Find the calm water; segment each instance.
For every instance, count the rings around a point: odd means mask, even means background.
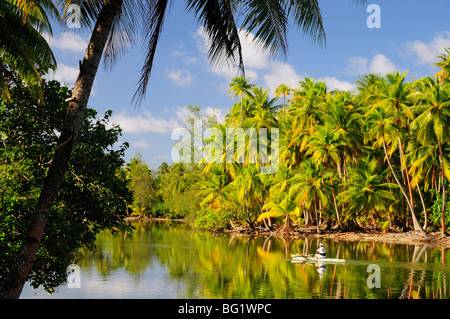
[[[220,298],[327,298],[387,299],[412,298],[449,299],[450,295],[450,252],[437,249],[426,249],[421,246],[362,242],[348,242],[332,240],[323,240],[328,251],[328,256],[352,261],[344,264],[329,264],[324,267],[318,267],[313,264],[294,264],[289,261],[291,253],[313,253],[318,247],[318,239],[306,239],[286,240],[271,238],[219,235],[191,230],[184,223],[168,222],[135,223],[136,231],[113,236],[108,232],[99,234],[96,252],[83,252],[76,263],[81,269],[80,288],[59,287],[51,297],[45,291],[32,289],[27,285],[20,298],[126,298],[150,298],[154,299],[199,298],[215,299]],[[370,265],[378,265],[379,276],[367,270]],[[379,278],[379,288],[374,286]]]

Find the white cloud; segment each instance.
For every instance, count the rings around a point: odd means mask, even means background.
[[[273,95],[275,88],[283,83],[287,84],[294,88],[298,87],[300,81],[304,79],[306,75],[297,73],[293,66],[287,63],[278,61],[271,61],[269,53],[265,50],[262,50],[254,41],[255,35],[241,30],[239,35],[241,39],[243,57],[246,70],[246,77],[251,78],[251,82],[255,83],[258,80],[262,81],[264,86],[269,90],[269,94]],[[233,78],[238,75],[238,70],[229,66],[225,62],[217,66],[210,66],[210,71],[225,78],[228,82]],[[370,66],[367,66],[367,59],[361,62],[365,68],[370,68],[377,72],[383,72],[393,66],[387,58],[383,59],[383,55],[376,55]],[[336,89],[341,90],[352,90],[355,86],[348,82],[339,80],[334,77],[325,77],[321,80],[326,82],[330,90]],[[194,36],[197,41],[197,48],[204,54],[208,53],[209,40],[203,28],[199,28]]]
[[[445,31],[435,37],[431,42],[427,43],[418,40],[407,43],[406,47],[407,51],[411,51],[417,56],[419,64],[429,64],[433,63],[437,61],[437,56],[444,52],[445,48],[450,47],[450,32]]]
[[[270,69],[263,77],[264,83],[270,94],[272,94],[276,87],[283,83],[289,85],[293,88],[298,88],[299,82],[306,77],[297,73],[292,66],[286,63],[280,62],[273,62]]]
[[[167,119],[159,118],[154,117],[149,111],[145,111],[143,115],[133,116],[128,115],[125,111],[112,116],[110,123],[113,124],[118,124],[122,128],[124,133],[142,133],[149,132],[164,133],[168,133],[172,132],[174,128],[182,126],[178,118],[171,118]]]
[[[47,77],[50,80],[56,80],[64,84],[69,85],[74,85],[79,73],[79,69],[74,67],[69,66],[62,63],[58,63],[57,65],[57,69],[54,71],[50,71]]]
[[[168,78],[176,85],[182,87],[184,87],[190,84],[193,80],[192,76],[189,70],[183,70],[179,69],[177,70],[167,70],[165,74],[167,78]]]
[[[371,73],[380,74],[384,75],[391,72],[396,71],[397,69],[393,62],[388,58],[384,55],[380,54],[377,54],[372,61],[372,62],[369,69]]]
[[[133,147],[140,148],[150,148],[150,145],[144,140],[140,140],[138,141],[134,141],[132,145]]]
[[[184,56],[188,53],[185,51],[172,51],[171,54],[173,56],[179,58]]]
[[[259,70],[266,69],[270,63],[270,58],[267,50],[264,50],[256,45],[255,41],[255,37],[252,33],[248,33],[244,31],[240,31],[239,34],[241,41],[243,58],[245,66],[251,69]]]
[[[356,87],[355,85],[351,83],[346,81],[342,81],[334,77],[324,77],[326,78],[322,78],[318,79],[318,81],[322,81],[326,83],[327,87],[327,91],[337,90],[340,91],[351,91],[355,89]]]
[[[65,51],[71,51],[75,52],[84,53],[86,50],[88,42],[78,35],[74,33],[70,32],[61,33],[58,37],[53,37],[47,33],[43,35],[48,42],[51,48],[59,49]]]
[[[155,155],[154,158],[157,159],[165,160],[169,160],[172,158],[168,155]]]
[[[356,57],[350,58],[348,62],[349,72],[354,75],[363,75],[372,73],[384,75],[388,73],[396,71],[398,69],[395,65],[389,58],[382,54],[376,54],[370,62],[368,58],[362,57]]]
[[[219,123],[223,123],[225,119],[225,117],[228,112],[227,110],[216,108],[210,107],[206,107],[204,110],[204,114],[207,115],[215,115],[218,122]]]

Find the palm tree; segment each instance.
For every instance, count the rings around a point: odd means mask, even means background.
[[[341,202],[345,202],[349,204],[347,209],[350,213],[350,216],[354,216],[360,213],[374,211],[375,218],[380,218],[379,212],[388,210],[387,209],[389,201],[393,202],[396,198],[388,191],[392,188],[396,188],[398,185],[391,183],[385,183],[386,175],[386,171],[382,172],[376,159],[364,158],[360,160],[356,166],[349,169],[348,180],[345,184],[347,189],[339,194],[338,193],[337,199]]]
[[[333,173],[329,171],[325,172],[321,166],[317,166],[311,158],[307,158],[301,163],[298,174],[294,175],[290,181],[291,185],[292,185],[289,190],[289,194],[295,198],[295,201],[298,206],[304,206],[309,209],[313,207],[315,215],[317,233],[320,233],[320,224],[321,222],[318,213],[318,209],[324,209],[328,204],[328,196],[331,192],[330,187],[326,182]]]
[[[445,80],[450,79],[450,48],[445,48],[445,53],[438,55],[439,61],[435,63],[433,63],[433,65],[438,67],[442,69],[436,74],[440,77],[441,81],[442,84]]]
[[[156,49],[168,8],[172,1],[168,0],[158,0],[142,2],[133,0],[107,0],[101,1],[87,0],[82,3],[83,25],[95,24],[92,33],[69,104],[58,144],[37,204],[27,237],[32,239],[24,244],[3,289],[3,294],[10,298],[18,298],[29,273],[43,236],[49,212],[62,181],[75,142],[79,134],[81,125],[101,58],[105,52],[105,61],[114,62],[116,57],[124,53],[124,47],[134,39],[139,25],[138,20],[142,18],[147,52],[138,87],[134,98],[139,104],[145,95],[154,60]],[[188,0],[185,4],[189,12],[193,13],[204,28],[210,40],[208,53],[212,63],[230,62],[235,65],[244,73],[244,66],[241,43],[238,35],[237,12],[243,13],[242,26],[249,32],[255,32],[258,42],[266,49],[270,49],[270,54],[287,53],[287,29],[289,18],[307,35],[314,40],[323,43],[325,36],[321,13],[317,0],[301,0],[285,2],[277,1],[249,1],[211,0]],[[63,0],[63,5],[67,8],[73,0]]]
[[[283,117],[285,117],[285,113],[286,97],[287,96],[290,94],[291,90],[291,86],[290,86],[286,84],[282,83],[275,89],[275,95],[276,97],[283,96],[282,101]]]
[[[240,171],[236,178],[233,181],[233,185],[236,190],[239,201],[244,204],[247,216],[246,221],[252,229],[254,228],[252,215],[250,211],[253,210],[256,205],[263,206],[260,204],[264,201],[263,197],[264,191],[264,186],[260,177],[260,170],[259,165],[251,164],[246,166],[242,166]]]
[[[300,82],[300,89],[294,91],[294,95],[291,101],[291,106],[290,111],[295,115],[295,121],[294,125],[299,129],[303,129],[307,130],[309,134],[312,134],[315,128],[322,123],[322,119],[324,112],[324,108],[326,93],[326,86],[324,82],[314,82],[312,78],[307,78]]]
[[[244,100],[244,96],[251,97],[249,98],[253,97],[251,90],[254,86],[254,84],[249,83],[249,80],[242,76],[232,78],[232,82],[229,84],[230,90],[228,91],[228,95],[231,91],[235,91],[234,92],[232,99],[233,99],[237,96],[241,98],[241,106],[240,111],[241,109],[241,114],[240,119],[241,127],[243,127],[243,116]]]
[[[439,160],[435,147],[430,145],[423,145],[413,136],[409,141],[406,148],[405,161],[409,169],[409,173],[412,177],[411,182],[411,187],[416,187],[420,197],[424,214],[424,230],[426,230],[428,225],[428,215],[424,199],[422,194],[420,182],[423,182],[424,190],[425,192],[433,188],[438,189],[436,179],[436,175],[437,167],[440,167]]]
[[[341,168],[337,168],[341,179],[345,177],[347,162],[351,157],[356,158],[361,151],[363,143],[361,128],[362,109],[358,104],[355,98],[350,95],[350,92],[335,92],[329,95],[326,105],[325,104],[326,111],[324,115],[324,122],[337,134],[337,138],[342,142],[340,149],[340,155]]]
[[[41,76],[51,70],[56,68],[56,61],[52,52],[46,40],[41,33],[45,32],[51,35],[52,31],[49,16],[59,17],[58,12],[51,0],[27,0],[23,1],[0,1],[0,14],[2,21],[0,28],[0,96],[9,98],[9,85],[17,80],[25,82],[29,86],[36,90],[36,92],[42,99],[42,81]]]
[[[408,187],[411,203],[413,203],[412,187],[410,181],[409,173],[404,160],[403,133],[404,131],[408,132],[407,121],[413,117],[410,106],[410,96],[412,91],[412,87],[411,83],[405,83],[406,71],[403,75],[397,72],[387,74],[385,78],[383,78],[378,82],[378,86],[376,92],[376,99],[379,101],[374,105],[379,105],[384,108],[393,112],[395,116],[394,121],[398,130],[398,146],[400,154],[400,165],[404,178],[406,186]]]
[[[213,204],[218,201],[221,207],[225,207],[225,194],[224,189],[230,182],[228,179],[226,174],[218,164],[211,167],[207,174],[203,174],[203,178],[200,182],[201,189],[197,196],[202,196],[203,199],[200,205],[202,206],[206,204]]]
[[[262,207],[262,212],[258,217],[258,222],[267,219],[281,217],[285,216],[285,224],[277,230],[290,235],[291,227],[290,214],[294,211],[296,206],[292,196],[289,194],[290,180],[293,176],[293,170],[289,168],[285,165],[281,164],[278,169],[275,175],[274,174],[268,184],[269,188],[270,198],[268,202]]]
[[[280,105],[275,105],[277,98],[269,98],[268,90],[261,87],[254,86],[252,89],[252,95],[250,98],[252,102],[255,106],[256,108],[260,108],[271,112],[276,112],[280,107]]]
[[[443,148],[443,144],[449,140],[450,136],[449,126],[450,124],[450,83],[446,82],[442,83],[439,76],[436,78],[427,77],[417,82],[417,90],[413,95],[416,105],[415,110],[418,115],[411,124],[411,127],[416,133],[417,140],[424,145],[437,145],[440,161],[441,168],[442,196],[443,200],[442,205],[442,215],[441,219],[442,227],[442,233],[445,234],[445,199],[446,195],[445,184],[445,172]]]
[[[331,167],[333,163],[338,172],[340,177],[342,175],[341,170],[341,153],[345,144],[344,140],[342,140],[338,131],[331,130],[329,126],[325,125],[318,128],[316,132],[309,138],[306,155],[311,155],[311,160],[317,165],[324,165],[325,170],[329,170],[334,169]],[[331,194],[332,194],[338,225],[340,229],[342,227],[339,215],[339,211],[333,186],[333,175],[330,175]]]

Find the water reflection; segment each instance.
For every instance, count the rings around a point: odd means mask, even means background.
[[[184,223],[164,222],[138,223],[134,232],[124,232],[115,237],[106,231],[99,236],[96,252],[82,251],[76,263],[80,266],[82,273],[81,289],[60,288],[57,294],[48,297],[44,292],[37,292],[28,287],[23,293],[22,298],[212,298],[364,298],[431,298],[444,299],[449,298],[449,279],[450,269],[448,251],[428,248],[421,246],[323,240],[329,257],[347,259],[347,264],[331,264],[315,263],[291,264],[290,253],[313,254],[318,247],[319,241],[313,238],[295,239],[268,238],[230,235],[217,235],[207,232],[190,230]],[[380,288],[370,288],[367,284],[367,267],[372,264],[380,265]]]

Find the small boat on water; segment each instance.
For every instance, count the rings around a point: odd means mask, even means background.
[[[345,263],[345,259],[327,258],[320,258],[312,256],[292,255],[291,256],[291,262],[294,263],[314,262],[329,263]]]

